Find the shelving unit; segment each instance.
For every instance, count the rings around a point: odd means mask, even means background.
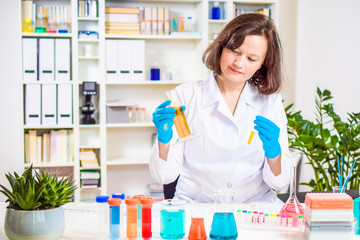
[[[72,113],[73,119],[72,124],[62,125],[30,125],[23,124],[23,133],[33,129],[40,131],[66,129],[73,130],[73,161],[68,163],[36,163],[33,167],[44,169],[66,169],[80,187],[80,172],[89,169],[81,167],[79,159],[80,155],[80,149],[94,149],[98,158],[99,166],[90,169],[100,172],[100,182],[97,188],[77,189],[75,196],[75,201],[92,199],[99,194],[110,194],[116,192],[123,192],[130,195],[147,192],[146,185],[153,182],[148,169],[152,142],[156,133],[156,129],[151,121],[151,114],[160,103],[165,100],[164,92],[170,90],[183,83],[200,80],[207,76],[208,71],[201,61],[202,53],[213,40],[213,33],[222,29],[234,16],[236,7],[243,7],[252,10],[259,8],[267,7],[271,9],[272,16],[277,23],[277,14],[278,4],[277,0],[250,0],[238,1],[222,0],[218,1],[208,0],[127,0],[123,1],[107,0],[97,0],[98,17],[78,17],[78,0],[33,0],[43,6],[49,4],[70,6],[71,12],[70,33],[22,33],[22,38],[39,38],[70,39],[71,45],[71,81],[57,81],[47,82],[23,80],[22,93],[27,84],[70,84],[72,88]],[[195,29],[199,34],[195,35],[123,35],[105,34],[105,7],[169,7],[171,16],[191,16],[196,20]],[[145,81],[106,81],[106,58],[105,54],[106,40],[145,40]],[[133,123],[107,123],[106,112],[106,103],[121,100],[133,100],[141,107],[146,107],[145,121]],[[97,82],[98,94],[92,98],[96,109],[95,116],[96,124],[82,124],[80,107],[84,104],[84,97],[81,92],[82,84],[89,81]],[[159,63],[161,71],[169,63],[173,74],[173,81],[150,81],[150,66],[155,62]],[[219,2],[224,7],[225,19],[219,20],[209,20],[210,8],[214,2]],[[78,31],[95,31],[99,34],[97,39],[85,39],[79,38]],[[24,165],[29,168],[29,163]]]

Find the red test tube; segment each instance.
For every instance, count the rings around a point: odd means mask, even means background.
[[[145,239],[150,239],[152,236],[151,224],[152,224],[151,220],[152,214],[151,215],[153,200],[152,198],[142,198],[140,200],[142,207],[142,237]]]

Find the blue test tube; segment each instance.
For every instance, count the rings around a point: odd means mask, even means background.
[[[117,198],[112,198],[108,200],[109,208],[109,236],[111,240],[115,240],[120,239],[120,209],[121,199]]]
[[[125,204],[124,199],[125,201],[125,194],[123,193],[113,193],[112,196],[112,198],[117,198],[122,200],[122,204],[120,206],[120,222],[125,222],[124,220],[124,216],[126,216],[126,208],[124,204]]]

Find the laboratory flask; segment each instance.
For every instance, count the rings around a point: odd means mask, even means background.
[[[286,202],[280,211],[279,215],[284,216],[291,217],[293,220],[292,224],[294,227],[299,225],[298,224],[298,219],[300,215],[304,216],[304,209],[301,205],[296,196],[296,166],[294,162],[292,165],[291,183],[290,186],[290,192],[288,200]]]
[[[184,208],[187,201],[181,200],[168,199],[161,202],[160,219],[160,234],[161,238],[166,239],[182,239],[185,235],[185,210]]]
[[[230,190],[219,190],[214,193],[215,201],[215,211],[211,227],[210,235],[210,239],[225,240],[232,240],[237,238],[238,234],[237,230],[234,216],[233,211],[233,204],[234,192]]]
[[[171,104],[172,105],[168,106],[175,109],[175,116],[173,119],[175,127],[177,131],[179,137],[175,143],[176,144],[185,142],[193,139],[199,136],[198,134],[192,134],[189,127],[182,107],[180,103],[179,98],[175,90],[171,90],[165,93],[165,94],[170,101],[171,99]]]
[[[204,211],[201,209],[193,207],[191,210],[191,223],[189,232],[188,237],[189,240],[206,240],[207,237],[206,234],[204,223]]]

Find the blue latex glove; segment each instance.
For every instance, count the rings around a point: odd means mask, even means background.
[[[152,120],[156,127],[158,131],[158,141],[165,144],[169,143],[173,135],[172,127],[174,123],[173,119],[175,116],[175,110],[174,108],[170,108],[166,107],[171,104],[171,100],[166,100],[158,106],[154,113],[152,115]]]
[[[281,148],[278,140],[280,132],[280,128],[274,123],[268,119],[259,115],[257,115],[255,121],[254,119],[255,126],[254,128],[258,131],[259,135],[260,138],[263,143],[263,148],[265,153],[265,157],[270,158],[274,158],[278,156],[281,152]]]

